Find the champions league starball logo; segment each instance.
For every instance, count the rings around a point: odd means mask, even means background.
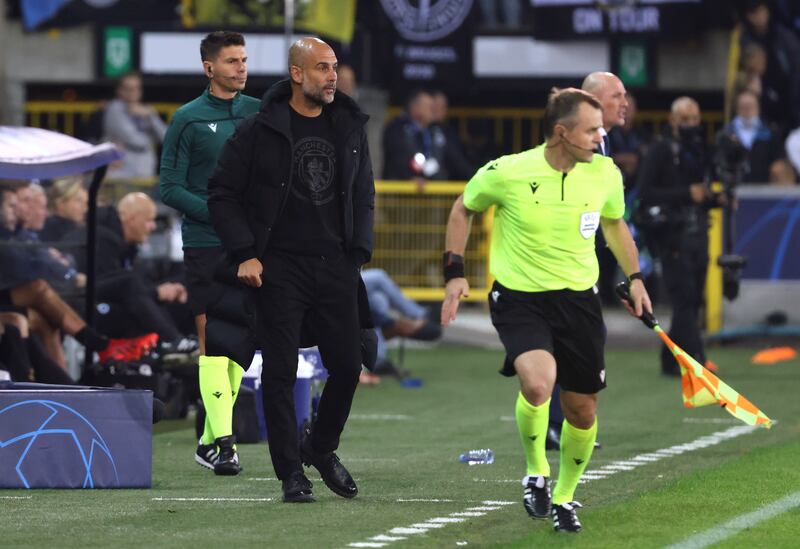
[[[30,478],[42,478],[59,477],[68,486],[78,488],[119,487],[119,477],[113,456],[106,442],[91,422],[74,409],[61,403],[48,400],[27,400],[12,404],[0,409],[0,478],[4,487],[31,488]]]
[[[380,0],[385,12],[391,19],[397,31],[404,39],[413,41],[428,42],[438,40],[447,36],[460,27],[472,8],[473,0],[419,0],[414,2],[407,0]]]

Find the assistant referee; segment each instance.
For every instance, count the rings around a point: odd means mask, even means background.
[[[464,274],[463,256],[473,213],[495,206],[489,269],[496,280],[489,295],[491,318],[507,353],[501,374],[519,377],[521,389],[516,402],[516,419],[527,463],[523,502],[528,514],[536,519],[552,516],[556,531],[578,532],[582,529],[575,510],[580,506],[573,494],[592,454],[597,431],[596,409],[597,393],[606,386],[602,309],[593,289],[599,275],[594,240],[600,226],[614,256],[630,281],[634,307],[627,310],[636,316],[653,309],[639,273],[637,248],[622,217],[625,209],[621,174],[611,159],[595,153],[601,140],[602,106],[592,94],[571,88],[552,92],[545,108],[543,124],[546,143],[533,149],[491,161],[476,173],[452,208],[447,226],[444,265],[446,292],[441,318],[445,326],[455,319],[460,297],[468,295],[469,286]],[[550,397],[555,381],[562,387],[561,401],[565,417],[562,430],[558,481],[550,499],[550,469],[545,452]]]

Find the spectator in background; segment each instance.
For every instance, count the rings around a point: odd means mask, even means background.
[[[795,171],[795,172],[800,173],[800,127],[793,130],[788,136],[785,143],[785,152]]]
[[[166,131],[166,126],[153,108],[142,103],[142,79],[139,73],[133,72],[120,78],[116,90],[116,98],[108,103],[103,118],[103,128],[104,138],[115,143],[125,151],[125,155],[118,163],[112,164],[109,174],[111,178],[152,177],[156,175],[157,159],[156,149],[163,141]]]
[[[47,198],[44,190],[37,182],[17,189],[17,214],[21,229],[37,233],[43,229],[48,215],[47,208]]]
[[[735,101],[735,116],[723,130],[736,139],[748,152],[748,160],[746,170],[742,177],[744,182],[763,183],[769,181],[770,166],[780,155],[779,144],[769,127],[761,121],[758,97],[752,91],[744,90],[737,95]]]
[[[736,89],[752,91],[762,102],[763,87],[762,80],[766,71],[767,61],[767,56],[766,51],[758,42],[750,42],[744,48],[742,54],[740,71],[737,76]]]
[[[429,318],[429,312],[425,307],[406,297],[391,277],[383,269],[364,269],[362,274],[378,339],[378,358],[374,371],[377,375],[387,375],[402,376],[402,372],[388,359],[386,341],[396,336],[425,341],[438,340],[442,334],[441,326]]]
[[[337,72],[338,73],[337,86],[337,90],[342,92],[349,96],[355,100],[358,100],[357,82],[354,70],[350,65],[339,65]]]
[[[749,44],[755,42],[763,47],[767,56],[766,68],[762,81],[762,115],[767,123],[776,127],[779,135],[783,138],[788,129],[800,125],[800,41],[793,33],[772,16],[768,0],[746,0],[743,12],[743,30],[741,38],[743,49]]]
[[[467,159],[464,147],[455,129],[447,122],[448,106],[448,99],[444,92],[437,90],[432,93],[433,105],[432,127],[436,129],[433,139],[445,139],[443,144],[445,165],[450,179],[459,180],[469,180],[476,171],[476,167]]]
[[[31,330],[27,319],[24,315],[14,312],[0,312],[0,369],[7,370],[12,381],[22,382],[33,381],[41,383],[69,385],[74,383],[71,377],[54,361],[46,353],[39,339]]]
[[[52,214],[46,221],[44,226],[40,233],[41,240],[47,242],[55,242],[59,241],[72,232],[84,226],[88,209],[88,194],[84,186],[81,176],[69,176],[54,180],[50,192],[49,198]]]
[[[633,96],[628,93],[627,98],[628,104],[624,124],[612,127],[608,134],[612,158],[623,174],[623,182],[625,186],[626,203],[630,203],[633,197],[629,196],[634,189],[640,161],[646,146],[646,139],[639,128],[635,128],[636,102]]]
[[[61,332],[69,334],[91,351],[102,351],[108,346],[108,340],[86,324],[84,320],[67,304],[63,301],[56,291],[31,268],[26,254],[16,247],[0,246],[0,311],[27,312],[33,329],[39,333],[50,357],[64,369],[66,363],[60,343]],[[0,188],[0,239],[7,240],[13,235],[18,223],[15,205],[17,197],[15,191]]]
[[[773,185],[784,185],[791,186],[797,184],[797,175],[790,162],[786,159],[779,159],[771,164],[769,174],[769,183]]]
[[[418,90],[411,93],[408,99],[406,111],[388,124],[385,129],[383,139],[384,160],[383,179],[392,180],[407,180],[416,179],[423,184],[425,180],[445,180],[449,178],[446,168],[444,147],[445,141],[439,128],[432,126],[434,119],[433,97],[426,91]]]

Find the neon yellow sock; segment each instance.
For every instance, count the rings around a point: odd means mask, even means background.
[[[228,359],[224,357],[201,355],[199,361],[199,374],[200,390],[206,413],[207,420],[214,439],[232,434],[232,402],[230,381],[228,375]]]
[[[244,372],[244,369],[237,363],[231,359],[228,359],[228,376],[231,389],[232,401],[234,405],[239,394],[239,390]]]
[[[228,375],[231,387],[232,403],[232,411],[239,393],[239,390],[244,372],[244,369],[237,363],[230,358],[228,361]],[[237,446],[235,443],[233,447],[237,451]]]
[[[560,443],[560,463],[558,481],[552,494],[552,503],[561,504],[573,501],[575,489],[592,455],[597,433],[597,422],[596,418],[592,427],[584,430],[573,426],[565,419],[562,425],[562,431]]]
[[[208,445],[213,444],[215,438],[212,430],[207,411],[206,412],[204,426],[204,430],[201,437],[200,442],[204,445]]]
[[[549,409],[550,399],[538,406],[531,405],[520,392],[517,397],[515,412],[517,425],[526,459],[527,475],[540,475],[550,477],[550,466],[546,459],[545,444],[549,418]]]

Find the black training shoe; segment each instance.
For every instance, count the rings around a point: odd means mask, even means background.
[[[199,440],[195,456],[195,461],[201,466],[213,470],[218,458],[218,455],[215,444],[205,445]]]
[[[523,504],[530,517],[537,519],[545,519],[549,517],[551,512],[551,495],[549,487],[549,478],[542,476],[529,476],[522,478],[522,484],[524,488]]]
[[[214,465],[214,471],[216,475],[225,476],[234,476],[239,474],[241,470],[236,452],[233,447],[235,443],[235,437],[231,434],[230,436],[220,437],[215,440],[215,443],[219,449],[218,459]]]
[[[316,501],[312,491],[312,484],[302,471],[293,471],[288,478],[282,480],[283,502],[290,503],[308,503]]]
[[[334,452],[329,452],[322,454],[314,452],[311,443],[311,429],[307,427],[302,430],[302,438],[300,446],[300,455],[302,463],[307,467],[313,465],[319,472],[326,486],[337,495],[346,498],[354,498],[358,493],[358,489],[352,477]]]
[[[556,532],[569,532],[576,533],[580,532],[582,528],[576,513],[576,509],[583,507],[577,500],[562,504],[552,504],[552,513],[554,528]]]

